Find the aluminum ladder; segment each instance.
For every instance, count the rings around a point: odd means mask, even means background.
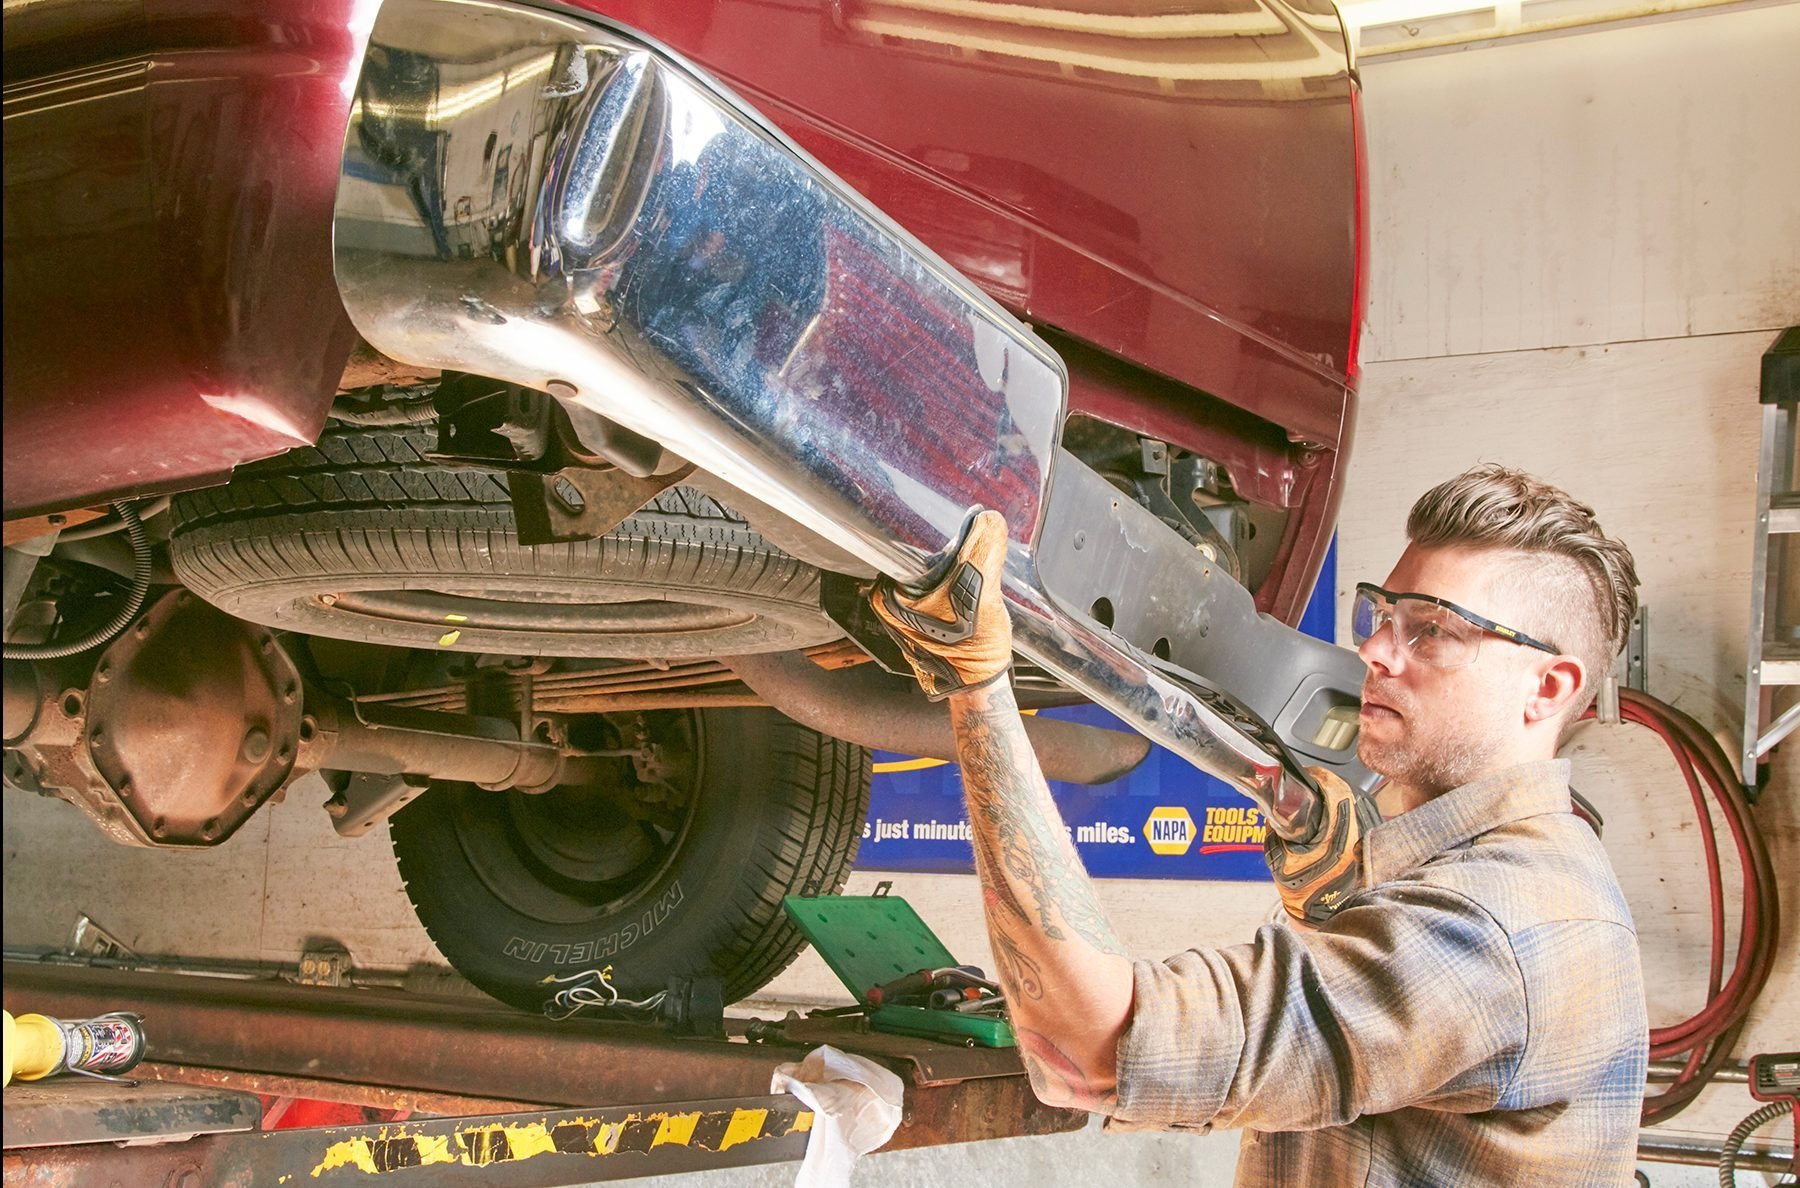
[[[1800,684],[1800,559],[1789,542],[1800,533],[1800,490],[1796,489],[1796,407],[1800,402],[1800,327],[1791,327],[1781,332],[1762,358],[1760,403],[1762,421],[1757,481],[1748,650],[1746,664],[1744,735],[1739,767],[1748,800],[1756,801],[1765,774],[1760,770],[1771,750],[1800,725],[1800,698],[1776,713],[1777,689]]]

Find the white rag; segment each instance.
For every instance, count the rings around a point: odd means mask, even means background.
[[[904,1085],[895,1073],[865,1058],[825,1045],[812,1050],[801,1062],[780,1064],[773,1073],[771,1092],[789,1092],[814,1111],[814,1120],[803,1161],[796,1179],[796,1188],[843,1188],[848,1185],[851,1168],[858,1157],[884,1145],[896,1130],[901,1119]]]

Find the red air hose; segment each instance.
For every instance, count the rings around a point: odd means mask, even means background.
[[[1697,1013],[1678,1023],[1649,1030],[1651,1060],[1687,1059],[1669,1089],[1644,1099],[1643,1124],[1666,1122],[1693,1100],[1729,1055],[1750,1008],[1769,976],[1777,944],[1779,913],[1777,884],[1767,850],[1731,763],[1715,740],[1688,715],[1642,692],[1620,689],[1620,717],[1656,732],[1674,755],[1688,787],[1700,824],[1709,882],[1712,934],[1707,1000]],[[1728,978],[1724,976],[1725,921],[1723,875],[1708,792],[1728,827],[1737,851],[1744,885],[1736,957]]]

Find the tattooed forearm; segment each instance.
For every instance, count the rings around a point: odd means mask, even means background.
[[[1066,939],[1064,933],[1053,921],[1051,901],[1041,891],[1043,880],[1040,876],[1038,859],[1031,849],[1032,838],[1028,829],[1016,829],[993,797],[977,800],[971,797],[972,812],[992,828],[981,833],[988,867],[1011,897],[1010,881],[1000,875],[1010,875],[1037,893],[1038,923],[1045,936],[1054,940]],[[1020,907],[1023,921],[1029,922],[1030,918]],[[965,782],[969,778],[965,767]]]
[[[1058,919],[1100,952],[1125,954],[1057,818],[1009,691],[999,691],[984,708],[964,699],[953,702],[952,714],[959,741],[959,753],[980,859],[999,868],[988,872],[994,885],[1016,883],[1036,913],[1038,927],[1049,940],[1067,939]]]
[[[1040,966],[1022,951],[1018,944],[1006,930],[1010,923],[1030,926],[1032,917],[1019,902],[1008,881],[1000,875],[998,862],[988,839],[977,837],[975,846],[976,860],[983,887],[983,898],[989,925],[989,936],[1000,980],[1014,998],[1041,999],[1043,993]]]
[[[1008,1012],[1034,1092],[1046,1103],[1109,1112],[1117,1107],[1117,1044],[1129,1017],[1133,994],[1133,967],[1108,923],[1035,758],[1010,689],[1002,683],[953,695],[950,706],[969,810],[973,846],[997,976],[1005,990]]]

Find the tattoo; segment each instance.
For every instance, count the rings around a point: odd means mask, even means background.
[[[980,817],[976,832],[979,859],[990,864],[990,882],[999,887],[1014,879],[1029,895],[1037,911],[1039,930],[1050,940],[1067,939],[1056,921],[1057,916],[1099,952],[1126,955],[1063,831],[1037,796],[1045,786],[1015,708],[1010,703],[985,709],[953,704],[953,721],[960,737],[959,756],[972,815]],[[1028,919],[1020,905],[1021,923]]]
[[[1025,953],[1011,936],[997,928],[990,928],[990,941],[1001,983],[1008,991],[1034,1001],[1043,999],[1043,991],[1040,965]]]
[[[1117,1107],[1117,1090],[1096,1090],[1084,1070],[1043,1033],[1026,1028],[1015,1027],[1016,1038],[1031,1082],[1040,1099],[1067,1104],[1073,1108],[1109,1113]]]
[[[1018,922],[1030,926],[1032,917],[1019,902],[1009,882],[1001,875],[990,844],[979,833],[975,840],[976,859],[989,926],[989,936],[1000,980],[1010,994],[1034,1000],[1042,999],[1041,969],[1037,962],[1025,954],[1016,941],[1005,929],[1007,924],[1000,914],[1002,910]]]
[[[975,830],[974,845],[978,870],[986,886],[992,888],[999,902],[1022,923],[1030,925],[1034,919],[1019,901],[1010,880],[1006,876],[1009,871],[1029,886],[1036,886],[1035,865],[1031,853],[1016,845],[1017,838],[1007,838],[1004,832],[996,829]],[[1061,940],[1065,938],[1050,918],[1048,906],[1040,898],[1038,926],[1049,939]],[[998,825],[998,817],[991,804],[977,804],[976,810],[981,820],[991,825]],[[969,769],[965,761],[964,769],[965,787],[969,786]],[[1007,845],[1008,849],[1003,854],[996,845]]]
[[[998,865],[985,838],[978,836],[976,840],[977,865],[984,889],[984,898],[990,905],[1003,908],[1020,922],[1029,925],[1032,917],[1019,902],[1009,882],[999,875]]]

